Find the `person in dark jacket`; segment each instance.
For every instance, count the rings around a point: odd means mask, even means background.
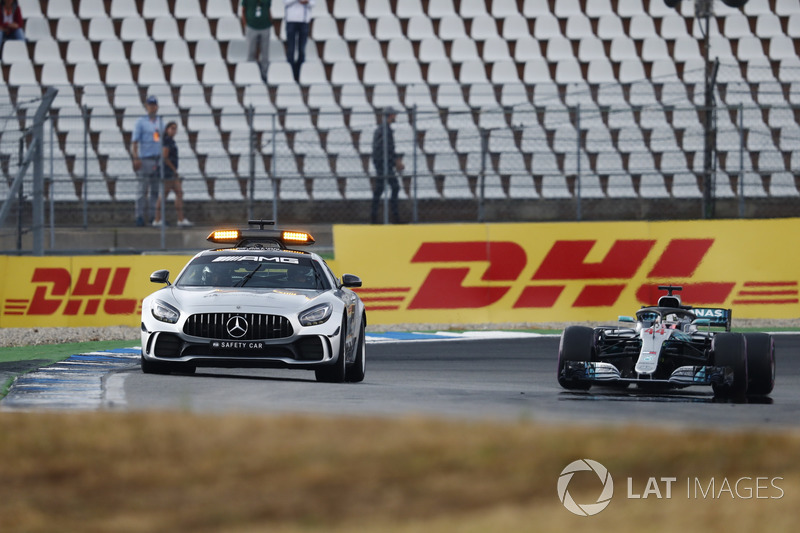
[[[177,225],[181,227],[186,227],[193,226],[193,223],[186,219],[183,212],[183,195],[181,178],[178,172],[178,148],[174,138],[177,132],[177,122],[169,122],[165,129],[162,145],[162,155],[161,162],[163,166],[163,196],[165,199],[172,190],[175,194],[175,206],[177,217]],[[156,203],[155,216],[152,226],[161,226],[161,206],[162,198],[160,195]]]
[[[306,44],[309,34],[311,18],[311,11],[315,4],[315,0],[284,0],[284,17],[286,36],[286,52],[287,60],[292,68],[295,81],[299,81],[300,75],[300,71],[305,59],[305,50]]]
[[[378,222],[378,210],[387,180],[391,189],[390,208],[392,223],[400,223],[398,208],[399,181],[396,173],[405,169],[401,158],[396,152],[393,132],[390,126],[396,120],[396,111],[391,107],[384,110],[381,123],[376,129],[373,136],[372,151],[372,159],[376,174],[371,211],[371,222],[374,224]]]
[[[24,26],[24,22],[21,11],[16,0],[2,0],[2,6],[0,9],[0,50],[3,44],[6,40],[25,40]]]

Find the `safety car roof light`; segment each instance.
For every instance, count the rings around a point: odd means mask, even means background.
[[[233,244],[238,247],[246,246],[269,245],[276,245],[281,248],[286,248],[287,245],[310,245],[315,243],[315,240],[311,234],[307,232],[291,230],[265,229],[261,223],[259,229],[252,228],[244,229],[225,229],[212,231],[207,238],[208,241],[219,244]]]
[[[229,243],[238,242],[241,236],[241,230],[215,230],[209,235],[207,239],[211,242],[220,243]]]
[[[294,244],[310,244],[314,242],[313,238],[309,233],[296,231],[282,231],[282,239],[286,242],[290,242]]]

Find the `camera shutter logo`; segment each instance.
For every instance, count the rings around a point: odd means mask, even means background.
[[[567,510],[579,516],[592,516],[597,514],[604,510],[610,502],[613,495],[613,480],[610,474],[603,465],[595,461],[588,459],[581,459],[573,462],[566,466],[562,471],[559,477],[557,487],[559,499]],[[593,471],[604,485],[601,493],[595,503],[581,504],[575,502],[568,490],[568,486],[574,474],[580,471]]]

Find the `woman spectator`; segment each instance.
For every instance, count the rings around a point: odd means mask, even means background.
[[[2,45],[6,40],[25,40],[24,26],[24,22],[21,11],[16,0],[3,0],[0,21],[0,49]]]

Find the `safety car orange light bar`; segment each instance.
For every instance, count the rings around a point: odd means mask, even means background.
[[[296,243],[308,243],[309,241],[313,242],[313,239],[310,234],[304,232],[292,231],[283,231],[282,238],[284,241]]]
[[[217,230],[212,232],[209,236],[207,240],[214,242],[235,242],[239,240],[241,236],[240,230]]]
[[[246,246],[261,243],[270,243],[277,244],[282,248],[286,248],[286,244],[299,245],[310,245],[315,243],[313,236],[307,232],[290,230],[252,229],[227,229],[223,230],[216,230],[210,233],[207,240],[214,243],[223,244],[233,244],[237,246]]]

